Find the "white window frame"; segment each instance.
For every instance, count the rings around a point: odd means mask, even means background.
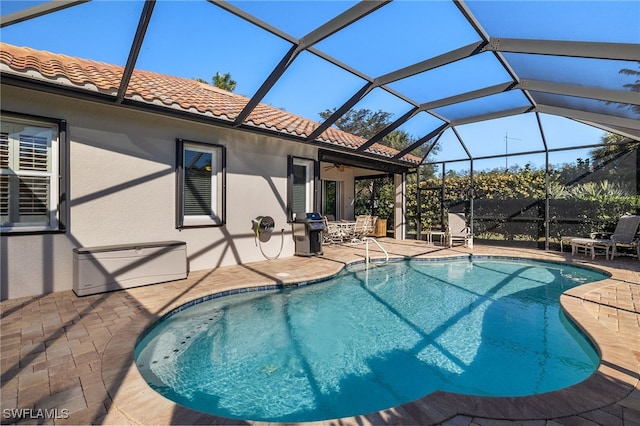
[[[294,169],[298,166],[305,167],[305,182],[304,195],[305,193],[304,206],[305,212],[315,212],[317,204],[316,195],[317,197],[317,191],[320,186],[319,177],[319,163],[312,159],[288,155],[287,171],[287,219],[289,223],[295,221],[294,204],[294,192],[296,192],[295,177]]]
[[[226,179],[225,174],[225,148],[220,145],[208,144],[177,139],[178,158],[177,167],[177,219],[176,228],[220,226],[225,225],[225,183]],[[211,155],[212,160],[211,181],[211,203],[209,215],[191,215],[185,214],[185,188],[186,178],[185,161],[187,151],[198,152]]]
[[[2,188],[2,197],[8,199],[8,218],[6,222],[2,220],[0,227],[1,233],[31,233],[61,231],[65,228],[61,224],[60,218],[62,211],[60,192],[61,176],[61,127],[64,122],[58,121],[54,123],[50,121],[43,121],[36,119],[15,117],[11,115],[3,114],[1,121],[1,133],[8,133],[8,154],[8,167],[0,169],[0,175],[9,177],[9,183],[7,188]],[[41,178],[46,177],[48,182],[46,207],[48,212],[45,220],[38,222],[20,222],[19,217],[19,179],[31,177]],[[20,136],[43,137],[43,133],[47,141],[47,170],[21,169],[20,164]]]

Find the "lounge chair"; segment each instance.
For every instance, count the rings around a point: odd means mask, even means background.
[[[582,249],[594,259],[597,254],[604,254],[607,259],[613,259],[617,253],[617,246],[633,246],[635,245],[638,257],[640,258],[640,246],[636,238],[636,234],[640,225],[640,216],[636,215],[623,215],[619,220],[614,231],[609,237],[597,238],[595,233],[591,235],[591,238],[575,238],[571,239],[572,255],[576,254]]]
[[[461,213],[448,213],[448,220],[447,239],[449,248],[453,246],[454,241],[462,241],[466,247],[472,248],[473,244],[473,236],[469,228],[466,223],[465,215]]]

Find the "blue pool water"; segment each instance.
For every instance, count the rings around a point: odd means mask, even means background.
[[[569,265],[518,260],[493,260],[489,257],[441,261],[402,261],[373,266],[367,270],[363,264],[349,267],[336,278],[312,286],[236,294],[203,302],[167,316],[142,338],[136,348],[136,364],[147,382],[158,392],[179,404],[225,417],[269,421],[311,421],[357,415],[392,407],[440,390],[470,395],[515,396],[536,394],[563,388],[584,380],[598,367],[599,357],[590,342],[572,325],[559,308],[559,294],[572,287],[606,278],[602,273]]]

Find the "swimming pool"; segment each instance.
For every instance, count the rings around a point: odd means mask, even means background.
[[[198,303],[167,315],[141,339],[136,348],[136,363],[145,380],[162,395],[190,408],[226,417],[270,421],[311,421],[362,414],[402,404],[437,390],[476,395],[511,396],[538,394],[566,387],[586,379],[598,366],[597,352],[566,318],[558,306],[559,295],[570,287],[607,278],[599,272],[567,265],[515,259],[467,258],[443,261],[411,261],[390,263],[365,269],[364,265],[351,266],[337,277],[317,285],[288,289],[237,294]]]

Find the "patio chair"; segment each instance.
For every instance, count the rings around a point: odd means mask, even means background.
[[[350,236],[350,243],[355,244],[359,244],[363,242],[369,231],[369,223],[372,217],[368,215],[358,215],[355,224],[352,229],[352,233]]]
[[[614,231],[610,236],[606,237],[601,233],[595,233],[591,234],[591,238],[575,238],[571,239],[572,255],[576,254],[581,248],[587,254],[591,253],[592,260],[601,250],[605,255],[606,259],[613,259],[617,253],[617,247],[622,246],[635,246],[637,254],[640,260],[640,246],[636,238],[636,234],[640,225],[640,216],[636,215],[624,215],[619,219]],[[604,238],[595,238],[596,235],[602,235]]]
[[[325,230],[323,232],[323,244],[328,245],[334,244],[342,242],[342,232],[335,222],[329,220],[328,216],[323,216],[323,221],[325,226]]]
[[[463,242],[465,247],[473,247],[473,236],[469,228],[466,223],[465,215],[462,213],[448,213],[448,218],[447,239],[449,248],[453,246],[454,241]]]
[[[378,216],[370,216],[370,220],[367,224],[365,236],[372,236],[375,232],[376,223],[378,220]]]

